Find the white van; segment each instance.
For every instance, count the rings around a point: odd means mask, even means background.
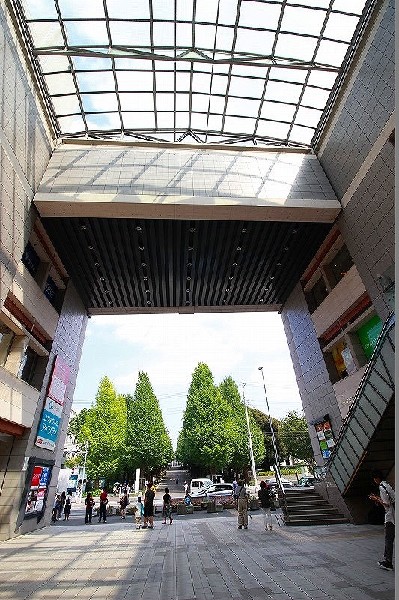
[[[191,480],[190,489],[190,495],[195,495],[204,490],[208,487],[213,484],[212,480],[207,478],[197,478]]]

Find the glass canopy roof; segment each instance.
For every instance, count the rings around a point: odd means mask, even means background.
[[[106,138],[132,137],[139,140],[180,142],[260,144],[310,146],[333,87],[350,56],[351,42],[355,40],[362,22],[361,16],[371,2],[363,0],[65,0],[13,0],[13,4],[57,134],[63,136]]]

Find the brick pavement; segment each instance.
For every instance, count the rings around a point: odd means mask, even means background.
[[[161,524],[161,518],[157,516],[154,530],[136,530],[131,518],[124,521],[111,516],[106,524],[83,525],[83,511],[74,506],[71,520],[65,525],[62,521],[36,532],[0,543],[0,599],[11,600],[90,600],[206,600],[256,600],[260,599],[287,600],[394,600],[394,573],[383,571],[376,564],[383,550],[383,526],[334,525],[304,528],[277,527],[270,533],[262,529],[262,514],[255,512],[247,530],[237,530],[236,512],[227,510],[219,514],[196,513],[176,518],[171,526]]]

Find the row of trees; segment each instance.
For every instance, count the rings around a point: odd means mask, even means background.
[[[230,377],[225,378],[220,385],[215,385],[211,371],[206,364],[200,363],[194,371],[188,394],[183,420],[183,426],[178,438],[176,458],[184,464],[189,466],[194,473],[216,473],[224,471],[239,473],[247,469],[250,464],[249,440],[244,401],[241,397],[236,382]],[[271,418],[278,453],[280,460],[293,457],[304,461],[311,465],[313,461],[313,454],[306,420],[293,411],[281,420]],[[256,467],[267,469],[276,462],[269,416],[256,409],[249,409],[249,425],[251,433],[253,451]]]
[[[93,407],[83,410],[70,421],[69,432],[81,447],[87,444],[88,451],[86,467],[88,479],[104,478],[108,481],[121,481],[134,479],[136,468],[141,468],[144,476],[149,476],[163,470],[172,459],[174,454],[171,440],[164,423],[162,413],[147,374],[140,371],[134,395],[119,395],[107,376],[101,380]],[[81,454],[75,462],[82,462]]]
[[[161,410],[147,374],[140,372],[133,396],[118,394],[107,376],[101,380],[93,407],[83,410],[70,421],[69,431],[82,449],[87,444],[88,451],[86,467],[88,479],[104,478],[108,481],[134,480],[136,468],[141,468],[143,476],[149,477],[162,471],[174,457],[172,443],[164,422]],[[217,386],[209,367],[204,363],[199,363],[193,373],[183,418],[183,425],[178,438],[176,458],[191,469],[193,474],[202,474],[227,472],[240,473],[249,468],[250,460],[248,428],[244,403],[236,383],[231,377],[227,377]],[[272,419],[280,460],[291,456],[312,463],[313,455],[306,420],[295,412],[291,412],[282,420]],[[248,413],[255,463],[258,468],[268,469],[275,461],[269,416],[256,409],[249,409]],[[81,455],[76,458],[76,464],[82,461]],[[75,463],[71,460],[69,466]]]

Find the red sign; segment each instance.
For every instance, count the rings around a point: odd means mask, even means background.
[[[68,365],[58,356],[57,356],[55,360],[54,366],[48,391],[48,396],[56,402],[63,405],[65,398],[67,383],[68,385],[70,374],[70,369]]]
[[[34,468],[32,477],[31,482],[31,488],[35,487],[39,487],[41,477],[43,468],[40,466],[35,466]]]

